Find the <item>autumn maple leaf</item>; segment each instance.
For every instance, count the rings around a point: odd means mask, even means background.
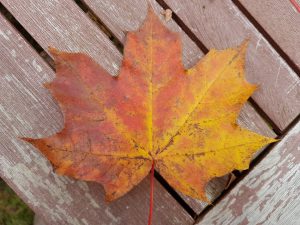
[[[40,150],[52,163],[57,173],[88,181],[99,182],[104,186],[107,200],[113,200],[125,194],[141,181],[147,175],[153,165],[172,187],[186,195],[206,201],[205,186],[212,178],[222,176],[235,169],[242,170],[247,169],[252,156],[258,149],[275,140],[254,133],[238,126],[236,120],[243,105],[255,90],[257,86],[247,83],[244,72],[246,44],[234,49],[227,49],[222,51],[212,50],[194,67],[187,70],[183,67],[181,57],[181,41],[178,34],[170,31],[162,25],[151,9],[147,18],[139,31],[128,33],[124,52],[124,57],[118,77],[113,77],[87,55],[79,53],[68,53],[50,49],[56,63],[57,76],[47,87],[59,103],[64,115],[65,125],[62,131],[50,137],[41,139],[26,139]]]

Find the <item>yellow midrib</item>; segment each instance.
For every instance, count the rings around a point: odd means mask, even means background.
[[[148,127],[149,125],[148,133],[149,145],[149,149],[148,151],[150,156],[152,156],[153,148],[153,79],[152,81],[153,75],[153,31],[152,18],[151,16],[150,29],[149,46],[150,50],[146,52],[149,52],[148,57],[149,62],[148,67],[148,69],[150,77],[149,94],[150,108],[148,115]]]
[[[220,73],[208,84],[205,87],[202,93],[198,98],[198,99],[190,112],[189,112],[184,120],[184,122],[180,125],[178,129],[170,138],[169,142],[163,147],[161,151],[157,153],[158,155],[162,153],[162,152],[166,150],[166,146],[168,146],[168,145],[176,135],[185,125],[190,117],[202,102],[203,100],[206,96],[208,92],[215,83],[216,82],[220,79],[225,72],[225,71],[229,69],[228,66],[229,64],[230,66],[233,61],[233,59],[235,59],[240,53],[240,51],[238,51],[229,61],[229,62],[224,64],[224,66],[220,69]],[[195,67],[191,69],[192,71]]]

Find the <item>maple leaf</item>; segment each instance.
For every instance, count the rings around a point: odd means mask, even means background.
[[[118,77],[113,77],[87,55],[79,53],[68,53],[50,49],[56,63],[57,76],[52,83],[46,85],[58,102],[64,114],[65,125],[62,131],[50,137],[41,139],[25,139],[35,146],[51,161],[57,173],[83,180],[99,182],[105,187],[107,201],[113,200],[125,194],[141,181],[147,175],[153,165],[172,187],[186,195],[206,201],[205,186],[212,178],[222,176],[235,169],[242,170],[247,169],[252,156],[261,147],[276,140],[249,131],[238,126],[236,120],[243,105],[257,87],[246,81],[244,71],[246,44],[234,49],[227,49],[222,51],[212,50],[193,68],[185,70],[181,60],[181,42],[179,34],[168,31],[150,9],[146,20],[137,32],[128,32],[121,69]]]

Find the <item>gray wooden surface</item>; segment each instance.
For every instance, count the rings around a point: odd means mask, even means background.
[[[83,27],[88,26],[94,32],[100,32],[89,20],[85,15],[80,12],[76,13],[76,18],[74,19],[74,13],[71,13],[78,7],[64,1],[58,4],[59,3],[47,4],[47,11],[42,4],[34,4],[31,2],[20,1],[19,4],[14,4],[10,1],[4,2],[5,6],[11,11],[22,24],[39,43],[42,47],[46,48],[50,44],[61,49],[66,49],[76,51],[81,48],[85,51],[91,49],[93,49],[96,41],[98,49],[103,49],[103,41],[98,43],[98,39],[89,41],[86,41],[94,38],[94,36],[84,30],[78,29],[74,30],[72,25],[67,23],[73,20],[81,21]],[[117,12],[109,11],[110,7],[118,12],[130,12],[131,14],[138,13],[134,18],[127,22],[126,29],[136,29],[141,23],[144,18],[147,9],[146,2],[138,4],[131,4],[131,8],[127,8],[127,4],[125,8],[121,8],[123,5],[121,1],[111,1],[110,4],[106,11],[113,15]],[[240,120],[247,124],[249,129],[255,130],[267,135],[273,135],[269,128],[250,106],[246,107],[241,115],[245,115]],[[183,36],[184,50],[185,54],[183,59],[186,63],[186,67],[196,63],[197,61],[203,54],[189,38],[181,31]],[[224,189],[225,181],[217,179],[208,189],[208,194],[211,195],[211,199],[213,199]],[[117,55],[108,66],[107,70],[114,71],[113,66],[120,64],[120,59]],[[161,15],[162,10],[156,2],[151,2],[156,10],[158,15]],[[180,28],[172,21],[168,22],[168,24],[173,30],[180,31]],[[88,47],[84,48],[84,45],[78,47],[75,43],[80,42],[82,37],[86,38],[85,43]],[[57,34],[59,29],[63,29],[69,34],[73,34],[66,37]],[[67,14],[71,18],[60,20],[60,13],[63,8],[64,15]],[[41,36],[39,33],[40,27],[47,27],[47,32]],[[202,209],[202,204],[193,204],[196,211],[200,212]],[[99,56],[93,56],[95,53],[87,52],[99,61],[101,61]],[[98,5],[97,9],[104,9],[105,5]],[[121,20],[123,14],[118,15],[119,20],[112,20],[116,22]],[[48,19],[44,19],[49,17],[53,19],[49,23]],[[191,204],[195,200],[187,199]],[[41,20],[33,19],[37,17],[41,17]],[[134,5],[143,8],[133,8]],[[30,10],[23,10],[29,6]],[[71,49],[73,45],[76,46],[75,49]],[[111,55],[118,54],[113,51]],[[110,49],[111,42],[107,48]],[[131,26],[129,21],[133,21]],[[114,3],[116,7],[112,7]],[[72,44],[67,44],[72,41]],[[51,12],[58,12],[54,14]],[[57,27],[62,27],[58,29]],[[189,59],[194,61],[187,60]]]
[[[125,1],[111,0],[86,0],[86,2],[89,6],[101,19],[121,42],[125,43],[126,37],[125,39],[126,32],[130,31],[137,30],[142,23],[146,16],[147,12],[147,2],[149,2],[151,6],[164,24],[171,30],[176,32],[180,32],[182,40],[183,48],[183,62],[186,68],[193,66],[203,55],[202,51],[198,48],[196,44],[190,40],[190,39],[173,20],[167,22],[164,18],[163,14],[164,10],[160,6],[155,0],[129,0]]]
[[[300,224],[300,159],[300,121],[296,126],[288,132],[288,133],[254,169],[242,180],[238,184],[238,185],[201,220],[197,225],[246,225],[270,224],[279,225],[293,225]]]
[[[83,52],[91,56],[108,71],[113,74],[117,74],[120,62],[122,57],[121,54],[109,39],[85,14],[72,0],[49,0],[45,1],[27,0],[1,0],[2,4],[8,9],[30,34],[46,51],[50,45],[60,50],[79,52]]]
[[[98,16],[121,41],[124,44],[126,39],[125,37],[126,31],[136,30],[142,24],[147,12],[147,0],[129,0],[125,1],[111,0],[87,0],[85,1]],[[158,16],[160,16],[162,22],[170,29],[181,34],[183,47],[183,61],[185,66],[190,67],[195,64],[203,55],[203,53],[195,44],[173,20],[167,21],[164,18],[163,13],[164,11],[157,2],[150,0],[150,4],[153,8]],[[268,136],[273,137],[276,136],[268,126],[249,104],[246,104],[242,111],[238,122],[243,126],[249,129]],[[225,188],[228,178],[227,176],[222,178],[213,180],[207,187],[207,194],[211,200],[214,200]],[[205,203],[182,195],[185,201],[192,207],[195,212],[199,213],[208,205]]]
[[[246,65],[247,71],[247,77],[249,81],[260,85],[260,89],[254,93],[253,98],[257,103],[277,125],[280,129],[284,129],[300,112],[300,100],[299,96],[300,90],[300,80],[296,73],[292,71],[283,59],[279,56],[265,39],[248,20],[237,8],[231,0],[216,1],[206,0],[193,0],[189,1],[179,0],[167,0],[165,1],[203,43],[209,48],[216,48],[221,49],[231,47],[237,45],[247,38],[251,39],[247,55],[247,61]]]
[[[255,19],[266,31],[275,41],[288,55],[295,63],[300,69],[300,13],[296,9],[289,1],[275,0],[266,0],[262,1],[250,0],[239,0],[242,4],[252,15]],[[300,5],[300,0],[295,1]]]
[[[148,178],[124,198],[108,206],[102,202],[103,191],[100,185],[76,181],[68,178],[55,175],[46,159],[36,149],[17,138],[22,136],[39,137],[53,134],[63,126],[62,119],[58,106],[46,90],[42,87],[42,83],[53,79],[54,73],[37,54],[5,20],[1,18],[0,34],[1,46],[1,56],[0,81],[0,174],[13,188],[40,216],[45,218],[47,224],[145,224],[147,219],[149,184]],[[165,0],[183,21],[208,48],[223,48],[238,45],[245,37],[250,37],[251,43],[248,51],[247,72],[249,81],[262,84],[260,90],[255,94],[254,99],[280,129],[284,129],[300,112],[300,82],[298,77],[255,28],[229,0],[221,1],[201,1]],[[123,56],[108,38],[72,0],[55,1],[11,0],[1,0],[3,4],[46,51],[49,45],[64,50],[85,52],[91,56],[112,74],[117,74]],[[145,17],[147,9],[146,0],[128,0],[124,1],[110,0],[84,0],[108,28],[124,43],[126,31],[137,29]],[[193,220],[166,191],[160,184],[156,181],[154,224],[192,224]],[[183,45],[183,62],[187,68],[193,66],[204,54],[173,20],[165,21],[162,9],[155,0],[149,0],[156,13],[171,30],[180,32]],[[274,133],[248,102],[243,109],[238,122],[243,126],[262,134],[274,137]],[[224,190],[228,177],[215,179],[206,189],[210,199],[214,199]],[[184,200],[191,206],[196,213],[200,213],[208,204],[183,196]],[[242,200],[246,202],[255,193],[251,191],[251,196]],[[255,213],[264,215],[264,211],[256,211]],[[213,220],[208,220],[207,224],[212,224]],[[292,165],[297,168],[299,162]]]
[[[58,131],[63,125],[62,117],[58,107],[48,92],[41,84],[54,78],[54,73],[37,54],[10,25],[4,18],[0,16],[0,44],[1,48],[0,81],[0,158],[0,175],[23,199],[32,209],[44,219],[46,224],[70,224],[74,225],[89,224],[143,224],[147,221],[150,187],[148,177],[144,182],[123,198],[110,204],[104,202],[104,193],[99,184],[76,181],[53,173],[50,163],[40,154],[38,150],[17,138],[24,136],[33,138],[51,135]],[[192,219],[158,182],[156,182],[154,221],[155,224],[191,224]]]

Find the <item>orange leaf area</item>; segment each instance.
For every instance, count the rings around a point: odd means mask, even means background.
[[[118,77],[112,76],[85,54],[61,52],[54,49],[50,49],[56,63],[57,75],[53,82],[46,85],[59,104],[64,115],[65,125],[62,131],[50,137],[41,139],[25,139],[35,146],[51,161],[57,173],[83,180],[99,182],[105,187],[106,199],[110,201],[119,198],[130,190],[149,174],[153,161],[156,168],[172,187],[186,195],[206,201],[205,186],[212,178],[222,176],[235,169],[244,170],[248,168],[252,155],[263,146],[276,140],[262,136],[237,126],[236,120],[243,105],[255,90],[256,86],[246,82],[244,71],[246,43],[235,49],[228,49],[220,51],[213,49],[192,68],[187,70],[183,66],[181,58],[181,41],[179,35],[168,30],[160,21],[150,9],[148,15],[139,31],[128,33],[124,53],[124,57]]]

